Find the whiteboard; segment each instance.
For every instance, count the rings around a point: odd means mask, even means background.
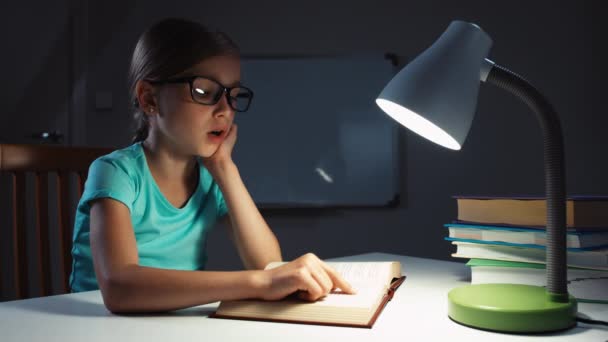
[[[383,54],[329,57],[290,57],[286,58],[246,57],[241,60],[241,82],[254,91],[253,103],[247,112],[236,114],[235,122],[239,125],[238,141],[232,153],[245,184],[257,205],[262,208],[299,207],[385,206],[395,204],[398,192],[397,171],[397,124],[379,109],[375,102],[376,97],[396,72],[395,66]]]

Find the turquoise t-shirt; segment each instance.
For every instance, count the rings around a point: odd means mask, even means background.
[[[150,172],[141,143],[136,143],[128,147],[98,158],[91,164],[84,190],[76,211],[72,251],[73,261],[70,285],[73,292],[85,291],[99,289],[94,270],[89,241],[90,201],[99,198],[112,198],[125,204],[130,211],[132,224],[137,245],[140,265],[159,268],[185,270],[203,270],[207,261],[206,248],[206,238],[209,231],[221,217],[227,214],[227,207],[219,187],[199,158],[198,162],[200,173],[198,185],[191,197],[182,208],[175,208],[162,194]]]

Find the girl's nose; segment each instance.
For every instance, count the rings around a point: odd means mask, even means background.
[[[220,98],[217,104],[216,105],[216,110],[214,114],[217,115],[231,115],[234,111],[230,105],[228,99],[229,95],[228,93],[224,93]]]

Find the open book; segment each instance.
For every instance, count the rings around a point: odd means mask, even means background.
[[[250,300],[222,301],[215,313],[210,316],[214,318],[227,318],[313,324],[371,328],[387,303],[391,300],[396,289],[403,283],[405,276],[401,276],[401,266],[399,262],[326,262],[333,268],[356,289],[357,293],[352,295],[343,293],[339,291],[333,291],[326,296],[314,302],[307,302],[299,299],[293,295],[278,301]],[[271,263],[266,268],[274,268],[283,263]]]

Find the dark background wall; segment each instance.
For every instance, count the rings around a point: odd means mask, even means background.
[[[566,146],[567,187],[569,194],[608,194],[608,161],[606,155],[608,119],[604,105],[604,61],[605,27],[600,21],[599,1],[376,1],[372,2],[344,1],[195,1],[64,1],[52,5],[41,2],[37,11],[30,11],[31,4],[2,5],[3,55],[0,59],[4,77],[2,96],[5,111],[0,116],[0,141],[20,140],[14,129],[28,130],[32,122],[67,116],[65,120],[50,120],[49,127],[64,127],[68,136],[68,143],[78,145],[126,146],[131,138],[130,115],[127,98],[126,73],[132,49],[140,32],[159,19],[170,15],[194,19],[227,32],[247,55],[295,55],[344,54],[364,52],[394,52],[405,64],[429,46],[455,18],[477,23],[493,38],[494,44],[489,58],[523,75],[539,88],[555,106],[561,118]],[[542,142],[538,125],[526,106],[508,94],[488,85],[481,86],[475,122],[460,153],[443,149],[401,128],[399,133],[401,204],[395,209],[289,210],[263,213],[279,239],[286,260],[310,251],[324,258],[377,251],[449,260],[452,247],[442,239],[446,233],[441,225],[456,218],[456,205],[451,196],[458,194],[500,195],[522,194],[543,195]],[[222,229],[215,229],[209,241],[209,269],[236,269],[242,267],[235,250]],[[33,93],[42,93],[43,101],[37,101]],[[56,85],[69,84],[58,93]]]

